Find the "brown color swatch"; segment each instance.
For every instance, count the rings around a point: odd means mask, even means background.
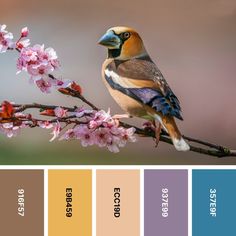
[[[49,170],[48,174],[49,182],[49,199],[48,203],[49,211],[49,236],[63,236],[67,235],[74,236],[92,236],[92,170]]]
[[[0,218],[0,235],[5,236],[44,236],[44,172],[41,170],[0,170],[0,187],[1,191],[0,198],[1,211]],[[23,207],[19,205],[18,201],[22,203],[23,201]],[[24,197],[18,197],[18,195],[22,196]]]
[[[140,171],[136,170],[97,170],[97,175],[97,236],[118,236],[125,235],[140,236]]]

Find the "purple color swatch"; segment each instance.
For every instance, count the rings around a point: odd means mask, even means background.
[[[187,170],[145,170],[144,175],[144,236],[155,236],[159,235],[164,236],[188,236],[188,174]]]

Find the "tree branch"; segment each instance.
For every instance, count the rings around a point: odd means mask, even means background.
[[[86,99],[81,93],[70,88],[66,88],[61,91],[65,91],[63,92],[61,92],[60,88],[59,90],[62,94],[69,95],[73,97],[75,97],[81,100],[82,101],[94,110],[99,110],[96,106]],[[47,75],[52,79],[56,79],[56,77],[55,77],[51,74]]]
[[[51,105],[46,105],[35,103],[31,104],[23,104],[25,105],[19,104],[12,104],[14,108],[15,107],[16,108],[16,112],[22,112],[28,109],[32,109],[36,108],[45,110],[46,109],[52,109],[52,110],[58,107],[59,106]],[[60,106],[63,108],[71,112],[74,112],[75,111],[77,107],[73,107],[75,108]]]
[[[190,142],[193,143],[202,145],[204,147],[193,146],[195,145],[190,145],[190,151],[202,154],[219,157],[223,157],[236,156],[236,151],[234,150],[230,150],[229,148],[214,144],[204,141],[194,138],[193,138],[183,135],[183,139],[184,138]],[[143,136],[155,138],[155,132],[153,131],[147,131],[134,126],[132,126],[126,123],[122,122],[119,124],[126,128],[134,127],[136,129],[136,133]],[[162,131],[160,139],[160,141],[173,145],[173,144],[168,134],[164,131]],[[78,96],[78,95],[74,97],[76,97],[80,99],[90,106],[92,108],[98,110],[98,108],[92,104],[86,99],[82,96]]]
[[[187,140],[191,143],[190,146],[190,151],[197,153],[213,156],[221,158],[224,157],[236,156],[236,151],[220,145],[218,145],[194,138],[183,135],[183,138]],[[59,106],[51,105],[46,105],[35,103],[31,104],[14,104],[16,112],[20,112],[24,111],[28,109],[54,109]],[[129,128],[133,127],[136,129],[135,133],[140,136],[145,137],[150,137],[155,139],[155,132],[151,129],[144,129],[128,124],[124,122],[120,122],[120,126],[125,128]],[[70,96],[76,97],[83,101],[93,109],[98,111],[98,108],[87,100],[84,96],[72,90],[67,88]],[[76,117],[72,116],[64,118],[55,118],[49,122],[54,122],[58,121],[67,123],[68,124],[70,123],[81,124],[81,122],[75,120],[71,121],[69,120]],[[162,131],[160,141],[173,145],[173,144],[168,134],[164,131]],[[61,107],[73,113],[78,107]]]
[[[236,151],[234,150],[230,150],[229,148],[207,142],[193,138],[183,135],[183,138],[194,144],[190,144],[190,151],[202,154],[218,157],[220,158],[225,157],[236,156]],[[121,125],[127,128],[132,127],[136,128],[136,133],[144,137],[150,137],[155,138],[155,133],[154,131],[149,129],[150,130],[141,129],[137,127],[121,122]],[[160,141],[173,145],[173,144],[168,134],[164,131],[162,131],[160,139]],[[199,144],[203,146],[203,147],[198,146],[195,144]]]

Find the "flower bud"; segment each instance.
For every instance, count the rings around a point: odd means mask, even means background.
[[[23,37],[27,37],[29,33],[29,31],[27,27],[24,27],[21,31],[21,35],[22,39]]]

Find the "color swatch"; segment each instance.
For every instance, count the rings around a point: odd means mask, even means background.
[[[99,236],[119,236],[124,235],[140,236],[140,171],[136,170],[97,170],[96,185],[97,193],[96,197],[97,215],[97,219],[96,226],[97,224],[96,235]]]
[[[194,170],[192,183],[193,189],[192,193],[193,199],[193,231],[192,236],[209,236],[236,235],[236,226],[235,219],[236,205],[235,201],[236,197],[236,170]]]
[[[1,191],[0,198],[1,207],[0,222],[0,235],[5,236],[33,236],[44,236],[44,175],[42,170],[0,170],[0,187]]]
[[[49,231],[48,236],[63,236],[67,235],[74,236],[92,236],[92,170],[49,170],[48,175],[49,182],[48,187],[49,198],[48,203],[49,209]]]
[[[187,170],[145,170],[144,175],[144,236],[154,236],[158,235],[165,236],[171,236],[175,235],[182,236],[188,236],[188,174]]]

